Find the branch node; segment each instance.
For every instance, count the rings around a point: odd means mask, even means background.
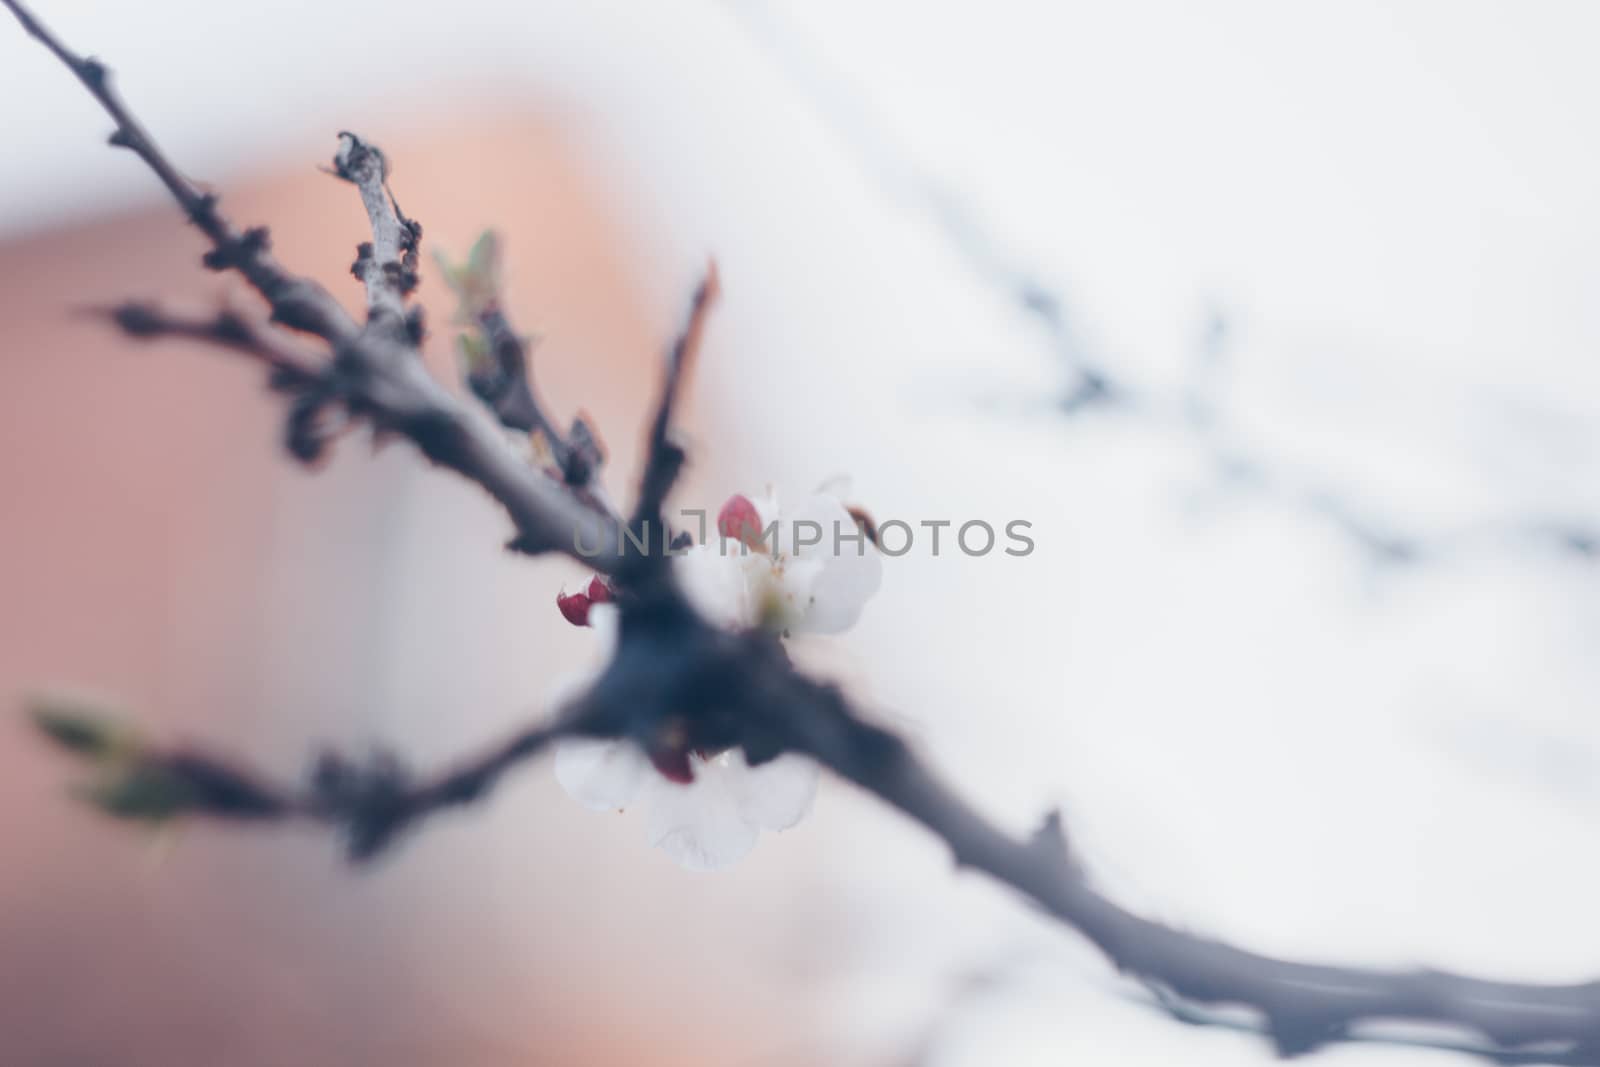
[[[305,465],[314,465],[324,458],[328,446],[340,428],[329,423],[329,407],[333,399],[328,388],[313,388],[301,392],[293,398],[285,421],[284,446],[295,459]]]
[[[209,232],[218,226],[216,208],[220,198],[215,193],[205,192],[196,194],[185,205],[191,222],[205,231]],[[221,244],[220,238],[216,243]]]
[[[349,269],[357,281],[364,281],[368,264],[372,258],[374,249],[371,241],[363,241],[357,245],[357,257]]]
[[[110,71],[104,63],[95,57],[86,57],[77,64],[79,74],[89,87],[96,92],[103,92],[109,83]]]
[[[311,787],[314,805],[341,827],[345,834],[347,855],[353,863],[364,863],[376,857],[410,821],[414,813],[409,773],[391,752],[379,750],[365,767],[357,766],[336,753],[326,751],[314,764]]]
[[[111,311],[111,316],[117,327],[130,336],[138,338],[147,338],[159,335],[165,331],[165,322],[159,311],[150,304],[130,302],[118,306]]]
[[[202,263],[207,269],[218,272],[242,268],[257,256],[271,250],[270,231],[264,225],[247,228],[237,239],[220,241],[202,256]]]
[[[427,335],[425,314],[422,306],[418,305],[408,309],[404,320],[407,335],[412,345],[420,348],[426,339]]]

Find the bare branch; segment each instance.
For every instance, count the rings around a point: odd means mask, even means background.
[[[118,817],[157,819],[192,814],[252,822],[310,820],[342,829],[354,859],[369,858],[426,816],[482,798],[502,776],[566,734],[629,738],[649,751],[741,748],[752,766],[791,751],[807,754],[914,820],[947,844],[957,862],[1010,886],[1097,945],[1117,968],[1182,1003],[1256,1008],[1279,1053],[1288,1056],[1359,1036],[1352,1027],[1374,1020],[1446,1024],[1480,1036],[1484,1043],[1469,1050],[1492,1060],[1600,1064],[1600,983],[1537,985],[1495,982],[1429,971],[1406,972],[1324,966],[1275,959],[1188,934],[1135,915],[1094,889],[1054,814],[1028,839],[1004,834],[934,775],[900,737],[863,719],[836,688],[800,676],[773,634],[723,632],[695,614],[663,564],[639,565],[610,541],[594,557],[575,549],[585,535],[617,534],[615,518],[583,501],[565,482],[525,465],[506,445],[500,430],[428,378],[404,320],[406,233],[417,233],[388,192],[381,153],[347,134],[341,142],[340,172],[359,186],[374,223],[374,244],[364,271],[371,313],[366,329],[322,306],[326,293],[286,274],[266,256],[264,231],[236,232],[166,161],[109,90],[103,66],[67,51],[14,0],[0,0],[82,80],[118,122],[117,142],[138,151],[215,244],[215,265],[239,269],[271,302],[276,320],[321,334],[331,345],[326,361],[314,362],[280,335],[225,312],[211,319],[186,318],[131,304],[110,314],[130,335],[204,340],[245,354],[273,368],[275,384],[296,398],[290,424],[335,403],[381,430],[406,435],[428,458],[475,481],[507,508],[529,550],[563,550],[608,573],[625,572],[616,600],[622,615],[618,653],[587,695],[552,722],[531,726],[465,763],[419,783],[388,756],[364,764],[324,756],[305,787],[276,786],[231,761],[189,751],[166,751],[81,716],[42,713],[38,723],[54,741],[102,771],[89,799]],[[684,329],[668,353],[661,396],[650,429],[644,475],[631,523],[656,523],[685,456],[670,437],[678,398],[718,289],[714,267],[696,293]]]
[[[566,441],[537,400],[528,361],[530,341],[516,332],[504,310],[496,303],[478,313],[477,323],[483,334],[491,359],[488,367],[468,373],[468,385],[504,426],[519,433],[544,433],[559,463],[563,459]]]
[[[155,172],[189,216],[214,243],[205,265],[239,271],[271,304],[273,321],[319,335],[331,344],[325,367],[308,380],[294,363],[295,388],[286,439],[297,458],[310,461],[319,455],[326,436],[317,430],[327,407],[340,404],[354,417],[369,419],[376,429],[408,437],[428,459],[479,484],[506,508],[518,530],[512,544],[523,552],[563,552],[604,573],[614,572],[623,560],[617,521],[520,459],[492,426],[435,382],[415,356],[416,322],[395,309],[409,287],[419,226],[402,217],[382,182],[386,170],[378,150],[349,135],[341,136],[341,154],[350,179],[357,184],[374,218],[375,305],[371,328],[362,330],[316,282],[290,274],[269,255],[266,229],[238,231],[219,213],[215,196],[198,192],[173,166],[111,88],[109,71],[97,60],[85,59],[68,49],[17,0],[2,0],[28,32],[65,63],[118,124],[112,143],[132,149]],[[245,342],[229,335],[237,321],[207,324],[170,319],[143,308],[125,310],[114,317],[129,334],[146,338],[163,333],[196,338],[208,333],[227,347],[263,358],[260,336]],[[375,190],[387,197],[385,204],[373,204]]]
[[[388,186],[388,163],[382,151],[346,130],[339,134],[340,145],[334,160],[334,171],[337,176],[356,185],[369,218],[374,241],[360,246],[353,270],[363,281],[367,290],[369,313],[374,323],[386,317],[393,328],[405,321],[405,300],[418,284],[417,249],[421,234],[421,225],[402,216]]]
[[[127,727],[90,708],[42,697],[34,702],[34,721],[51,740],[95,769],[97,779],[82,791],[89,802],[114,817],[160,822],[185,816],[255,823],[309,821],[331,826],[344,836],[351,860],[371,861],[405,830],[438,813],[475,802],[486,795],[507,771],[536,756],[558,737],[586,731],[585,708],[577,705],[550,721],[524,727],[500,743],[429,778],[417,780],[390,753],[376,752],[364,763],[330,751],[318,756],[303,784],[282,784],[266,779],[240,761],[185,749],[169,749],[146,744]]]
[[[1093,942],[1119,971],[1167,991],[1189,1004],[1256,1008],[1279,1054],[1287,1057],[1358,1037],[1353,1028],[1363,1022],[1408,1022],[1452,1026],[1482,1037],[1485,1045],[1452,1047],[1495,1061],[1523,1061],[1531,1048],[1538,1063],[1600,1064],[1600,982],[1544,985],[1490,981],[1435,971],[1386,971],[1299,963],[1257,954],[1175,929],[1132,914],[1094,889],[1068,848],[1058,815],[1052,814],[1031,838],[1014,838],[997,829],[943,783],[896,736],[859,718],[835,689],[792,676],[762,682],[751,694],[744,713],[764,716],[766,729],[909,816],[947,844],[957,864],[986,874],[1015,889]]]
[[[665,499],[680,471],[684,458],[682,450],[670,440],[670,432],[682,383],[701,346],[708,316],[720,293],[720,279],[715,263],[711,262],[693,297],[684,326],[667,353],[662,389],[647,441],[646,461],[633,521],[660,525],[662,531],[661,512]]]
[[[375,858],[403,831],[440,812],[473,803],[487,795],[507,771],[540,754],[554,740],[580,730],[576,716],[566,716],[555,721],[526,727],[479,755],[424,781],[414,783],[394,758],[380,756],[364,767],[331,753],[321,756],[313,772],[310,794],[297,801],[297,809],[322,822],[336,826],[344,833],[350,858],[359,862]]]
[[[271,257],[268,231],[259,227],[237,232],[217,211],[217,197],[199,190],[178,171],[126,107],[112,86],[110,69],[96,59],[79,56],[64,45],[17,0],[0,0],[16,17],[27,32],[40,41],[67,66],[117,124],[109,143],[132,150],[158,177],[190,219],[209,239],[213,246],[202,262],[211,270],[235,269],[271,304],[274,321],[315,334],[334,342],[350,338],[356,331],[356,325],[326,290],[311,280],[294,276],[285,270]]]
[[[525,553],[557,552],[570,555],[599,572],[614,573],[623,560],[616,520],[573,495],[563,484],[529,465],[512,451],[493,425],[437,383],[410,349],[369,333],[342,350],[313,378],[276,379],[274,385],[294,395],[286,438],[294,455],[305,462],[318,458],[328,435],[321,430],[322,417],[329,407],[342,406],[352,416],[368,420],[378,431],[398,434],[412,441],[427,459],[478,484],[506,509],[517,528],[514,548]],[[116,323],[133,336],[147,339],[167,333],[192,338],[201,336],[209,327],[163,319],[141,308],[116,314]],[[243,345],[229,341],[227,347],[261,357],[253,342]]]
[[[255,358],[272,372],[274,386],[285,391],[308,387],[320,380],[326,370],[318,357],[303,346],[292,336],[239,312],[225,308],[209,316],[187,315],[169,311],[153,303],[127,303],[114,308],[87,309],[87,313],[109,319],[131,337],[143,339],[175,337],[227,348]]]
[[[479,236],[463,264],[456,265],[439,256],[441,271],[462,302],[456,319],[470,328],[456,338],[466,386],[510,432],[529,435],[538,454],[548,453],[548,461],[566,483],[590,498],[598,508],[613,512],[596,477],[606,457],[597,437],[581,414],[565,436],[540,402],[535,388],[529,357],[536,339],[521,335],[510,322],[500,290],[500,242],[492,229]]]
[[[994,826],[938,778],[899,736],[860,717],[837,688],[806,679],[791,667],[776,641],[759,634],[727,634],[701,623],[667,584],[651,583],[646,597],[624,599],[623,639],[617,657],[587,696],[555,723],[531,727],[475,758],[418,785],[390,758],[379,757],[364,768],[332,755],[321,759],[308,791],[271,785],[229,760],[189,752],[151,755],[141,762],[131,801],[117,790],[101,806],[123,818],[189,813],[249,822],[308,818],[343,830],[353,859],[366,860],[431,815],[481,798],[506,773],[564,734],[630,737],[648,750],[667,734],[678,744],[716,749],[738,745],[756,765],[787,751],[803,752],[916,821],[948,846],[958,866],[981,872],[1016,890],[1097,946],[1120,972],[1145,984],[1173,1016],[1191,1024],[1239,1025],[1194,1007],[1245,1007],[1259,1012],[1262,1030],[1281,1056],[1300,1055],[1337,1042],[1385,1040],[1357,1029],[1364,1023],[1410,1023],[1448,1026],[1479,1038],[1479,1043],[1411,1041],[1505,1063],[1600,1064],[1600,981],[1561,985],[1500,982],[1429,970],[1393,971],[1302,963],[1261,955],[1139,917],[1096,890],[1070,847],[1059,814],[1051,813],[1030,837],[1012,837]],[[94,731],[77,722],[49,727],[57,742],[81,754]],[[161,803],[162,789],[175,790],[181,801]]]

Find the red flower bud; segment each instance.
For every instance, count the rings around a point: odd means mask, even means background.
[[[689,760],[689,752],[683,748],[666,747],[653,750],[650,754],[651,761],[656,770],[664,777],[677,784],[689,784],[693,782],[694,776]]]
[[[718,531],[723,537],[732,539],[753,547],[759,547],[761,543],[762,529],[759,512],[749,498],[741,494],[735,494],[726,501],[719,512],[717,522]]]
[[[592,604],[608,603],[613,600],[613,591],[597,574],[589,583],[586,594]]]
[[[588,626],[591,603],[590,597],[582,593],[570,594],[558,593],[556,601],[559,610],[569,623],[575,626]]]

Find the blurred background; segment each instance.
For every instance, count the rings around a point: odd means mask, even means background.
[[[902,729],[981,807],[1019,832],[1057,804],[1096,879],[1140,912],[1278,954],[1566,981],[1598,973],[1600,661],[1600,228],[1595,5],[1584,2],[928,2],[819,0],[279,2],[37,0],[36,11],[73,46],[107,59],[146,125],[239,223],[270,223],[281,258],[359,304],[347,267],[366,224],[351,190],[315,171],[348,127],[386,148],[403,208],[457,258],[486,224],[503,232],[514,320],[544,335],[536,375],[556,413],[592,412],[611,449],[611,490],[628,491],[657,361],[707,255],[718,257],[726,288],[693,389],[691,507],[774,482],[795,494],[843,471],[878,519],[1032,522],[1033,555],[968,557],[918,540],[851,633],[800,653]],[[1168,1021],[1076,938],[951,864],[938,845],[841,783],[825,783],[813,817],[726,874],[693,875],[646,847],[638,819],[588,814],[535,765],[470,812],[441,819],[370,871],[352,871],[318,832],[191,826],[165,844],[100,818],[65,795],[74,771],[42,747],[19,714],[0,719],[0,1062],[30,1065],[968,1064],[1252,1064],[1270,1059],[1258,1038]],[[486,499],[394,446],[376,455],[354,436],[315,474],[280,453],[281,412],[251,367],[179,344],[135,348],[74,311],[132,296],[201,304],[249,296],[197,264],[203,246],[134,158],[103,146],[111,125],[62,67],[0,17],[0,700],[59,683],[111,694],[159,736],[236,752],[275,775],[299,774],[317,745],[390,746],[419,768],[447,761],[524,721],[589,645],[552,607],[576,567],[500,553],[507,523]],[[1321,1063],[1467,1063],[1450,1052],[1354,1046],[1319,1054]],[[448,296],[430,258],[423,266],[435,369],[449,378]]]

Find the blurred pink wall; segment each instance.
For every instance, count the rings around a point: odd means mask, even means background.
[[[0,501],[0,691],[12,709],[29,688],[61,682],[122,699],[154,733],[245,753],[274,774],[301,774],[317,741],[363,748],[382,737],[428,765],[495,737],[537,704],[539,683],[579,641],[548,605],[565,570],[497,552],[505,522],[480,494],[425,468],[400,445],[374,458],[361,435],[341,441],[333,464],[311,477],[280,453],[281,408],[240,360],[178,344],[136,346],[72,311],[135,296],[198,302],[249,295],[198,267],[201,244],[168,204],[38,234],[0,246]],[[231,1064],[788,1063],[807,1026],[781,981],[749,979],[793,949],[795,921],[773,923],[742,885],[770,878],[761,864],[712,891],[667,866],[630,833],[575,808],[535,768],[482,810],[443,820],[375,871],[355,874],[337,862],[335,843],[314,832],[188,827],[161,860],[144,833],[107,822],[64,795],[77,769],[40,745],[18,714],[0,720],[0,1063]],[[644,308],[630,245],[550,124],[523,117],[406,140],[386,138],[401,203],[426,225],[425,244],[462,252],[487,221],[509,238],[510,303],[520,327],[549,337],[537,357],[540,386],[558,413],[586,407],[608,433],[614,483],[624,488],[655,362],[677,310]],[[346,271],[365,221],[351,191],[296,158],[269,174],[221,183],[224,209],[242,223],[269,222],[281,259],[315,274],[352,305],[361,295]],[[450,378],[447,296],[430,261],[423,276],[436,370]],[[720,921],[739,949],[702,959],[704,928]]]

